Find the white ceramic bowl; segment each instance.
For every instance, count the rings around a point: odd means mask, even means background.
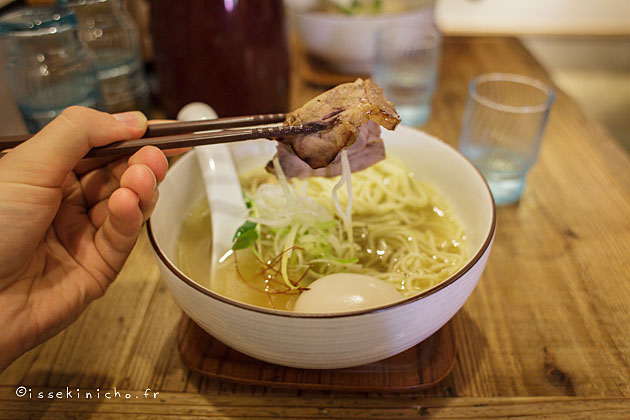
[[[395,132],[383,132],[387,151],[401,157],[418,177],[429,182],[442,193],[451,205],[466,229],[470,256],[464,267],[446,280],[421,294],[383,307],[339,314],[303,314],[262,308],[234,301],[200,286],[177,269],[174,259],[175,244],[183,218],[204,193],[199,167],[194,155],[189,153],[172,166],[160,188],[160,199],[148,224],[149,235],[163,278],[180,307],[202,328],[232,348],[256,358],[281,365],[304,368],[340,368],[360,365],[384,359],[407,349],[427,338],[454,316],[475,288],[488,259],[496,225],[495,208],[491,194],[481,174],[456,150],[439,140],[414,129],[399,125]],[[257,165],[264,165],[274,153],[273,142],[260,140],[230,145],[239,172]]]
[[[433,7],[424,7],[400,13],[352,16],[340,14],[304,11],[288,4],[288,15],[295,30],[301,42],[308,53],[324,62],[333,69],[342,73],[351,74],[370,74],[376,51],[376,35],[379,29],[384,27],[404,25],[413,26],[424,26],[433,25]]]

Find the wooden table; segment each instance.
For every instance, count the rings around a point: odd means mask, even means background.
[[[175,335],[181,312],[161,280],[145,234],[141,237],[126,266],[105,297],[95,303],[67,330],[21,357],[0,376],[0,419],[54,418],[115,419],[271,418],[276,419],[317,418],[372,419],[417,418],[461,419],[523,417],[529,419],[630,419],[630,157],[564,93],[559,90],[537,164],[531,171],[525,192],[519,204],[499,209],[496,239],[488,266],[475,292],[455,318],[459,353],[452,374],[436,388],[422,393],[393,395],[304,392],[233,385],[203,378],[185,369],[176,350]],[[549,81],[546,73],[517,40],[501,38],[456,38],[445,40],[439,90],[435,97],[433,117],[424,130],[456,145],[468,80],[481,73],[493,71],[516,72]],[[123,390],[123,398],[93,400],[35,399],[36,392],[64,391],[66,386],[85,390]],[[294,107],[321,91],[293,81]],[[32,390],[33,398],[15,396],[20,385]],[[141,398],[124,401],[125,391]],[[141,396],[150,387],[150,399]]]

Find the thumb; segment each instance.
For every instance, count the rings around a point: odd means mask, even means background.
[[[32,138],[18,146],[2,158],[2,173],[0,173],[0,180],[17,182],[48,187],[60,187],[68,174],[91,148],[108,144],[116,141],[140,138],[146,130],[148,120],[142,113],[135,111],[114,115],[78,106],[68,108]]]

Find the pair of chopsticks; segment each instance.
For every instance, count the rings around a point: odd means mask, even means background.
[[[260,138],[269,138],[315,132],[325,128],[327,124],[319,123],[310,123],[293,126],[284,126],[280,125],[254,128],[243,128],[282,122],[285,120],[286,114],[278,113],[235,117],[229,117],[207,120],[176,122],[149,125],[144,136],[140,139],[121,141],[104,146],[91,149],[85,157],[99,157],[130,154],[147,145],[152,145],[162,149],[182,148],[203,145],[234,142]],[[20,136],[0,137],[0,152],[10,149],[29,139],[32,135]],[[197,133],[208,130],[222,130],[206,133]]]

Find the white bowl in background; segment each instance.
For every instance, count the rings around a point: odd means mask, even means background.
[[[323,61],[327,66],[342,73],[351,74],[370,75],[376,51],[376,36],[379,29],[390,26],[406,25],[413,26],[427,26],[434,25],[433,12],[433,7],[427,6],[398,13],[386,13],[371,15],[349,15],[309,11],[296,7],[292,7],[292,2],[286,1],[288,16],[292,25],[307,53],[316,58]]]
[[[384,131],[383,136],[388,153],[396,154],[407,164],[417,177],[430,183],[448,200],[466,230],[469,258],[463,267],[445,281],[415,296],[379,308],[336,314],[307,314],[261,308],[232,300],[215,293],[196,283],[179,270],[174,258],[176,242],[182,221],[191,209],[205,193],[197,161],[192,153],[188,153],[172,166],[160,187],[160,198],[148,224],[149,237],[163,277],[179,306],[202,328],[227,345],[243,353],[268,362],[291,367],[320,369],[352,367],[377,361],[392,356],[417,344],[434,333],[455,315],[474,289],[485,267],[490,252],[496,225],[495,207],[488,185],[475,167],[454,148],[433,137],[411,128],[400,126],[393,132]],[[265,164],[274,152],[273,142],[258,140],[229,145],[238,170],[243,171]]]

